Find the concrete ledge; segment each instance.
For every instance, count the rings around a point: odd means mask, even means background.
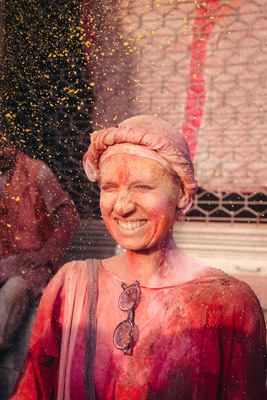
[[[174,231],[174,237],[177,244],[182,251],[205,262],[210,265],[221,269],[230,274],[256,274],[259,276],[267,276],[267,226],[263,224],[262,225],[246,224],[210,223],[209,225],[199,222],[186,222],[182,225],[176,224]]]

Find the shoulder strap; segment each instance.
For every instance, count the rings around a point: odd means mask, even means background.
[[[96,316],[96,312],[98,292],[98,262],[95,263],[96,260],[87,260],[88,264],[88,281],[91,282],[91,286],[88,292],[87,296],[87,301],[88,309],[85,320],[86,337],[85,364],[85,374],[84,379],[86,396],[86,400],[95,400],[94,368],[95,355],[96,349],[96,335],[97,331]]]
[[[57,400],[71,400],[70,393],[70,386],[72,361],[76,338],[81,317],[84,300],[85,296],[87,296],[87,306],[88,308],[96,311],[97,291],[98,261],[94,259],[92,260],[87,260],[85,269],[85,262],[77,262],[67,271],[65,281],[65,288],[66,294],[64,306],[64,314],[61,347],[59,368],[58,387],[58,391]],[[96,315],[92,316],[90,320],[96,320]],[[91,304],[95,304],[95,307],[91,308]],[[94,365],[94,358],[92,362]],[[96,327],[96,321],[94,323]],[[96,344],[94,344],[95,349]]]

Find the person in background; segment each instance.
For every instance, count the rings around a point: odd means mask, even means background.
[[[67,193],[63,191],[55,176],[46,164],[39,160],[33,159],[17,150],[7,134],[2,134],[0,141],[0,322],[0,352],[7,350],[12,345],[12,339],[23,319],[30,303],[42,293],[51,277],[56,273],[60,259],[71,240],[73,234],[79,222],[79,215],[72,201]]]
[[[266,342],[264,317],[259,303],[253,291],[244,283],[181,252],[173,239],[173,225],[180,222],[191,206],[197,187],[189,151],[183,136],[168,123],[151,115],[140,115],[124,121],[117,126],[94,132],[91,137],[91,143],[84,159],[84,169],[90,181],[98,181],[100,189],[100,206],[103,219],[113,237],[126,252],[103,260],[80,260],[65,264],[48,284],[41,300],[32,334],[28,353],[11,400],[124,400],[266,400]]]

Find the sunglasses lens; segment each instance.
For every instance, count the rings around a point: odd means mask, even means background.
[[[122,350],[126,348],[130,344],[132,337],[133,328],[131,322],[127,320],[125,320],[120,323],[116,328],[114,332],[114,338],[113,336],[114,344],[118,349]]]
[[[136,285],[132,285],[125,289],[121,294],[118,302],[119,306],[122,311],[126,311],[133,307],[138,297],[138,288]]]

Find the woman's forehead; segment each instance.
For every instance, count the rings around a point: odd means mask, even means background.
[[[161,164],[153,160],[146,158],[130,154],[130,155],[123,154],[119,155],[115,155],[108,158],[104,161],[100,168],[100,182],[108,182],[123,185],[129,184],[130,185],[139,182],[145,182],[150,183],[155,182],[159,182],[163,179],[165,179],[166,175],[171,175]]]
[[[115,154],[105,159],[105,161],[101,164],[100,169],[100,174],[110,174],[115,173],[121,171],[138,172],[139,173],[143,171],[147,173],[152,172],[150,173],[157,172],[164,173],[165,169],[160,163],[156,161],[139,155],[122,153],[120,154]]]

